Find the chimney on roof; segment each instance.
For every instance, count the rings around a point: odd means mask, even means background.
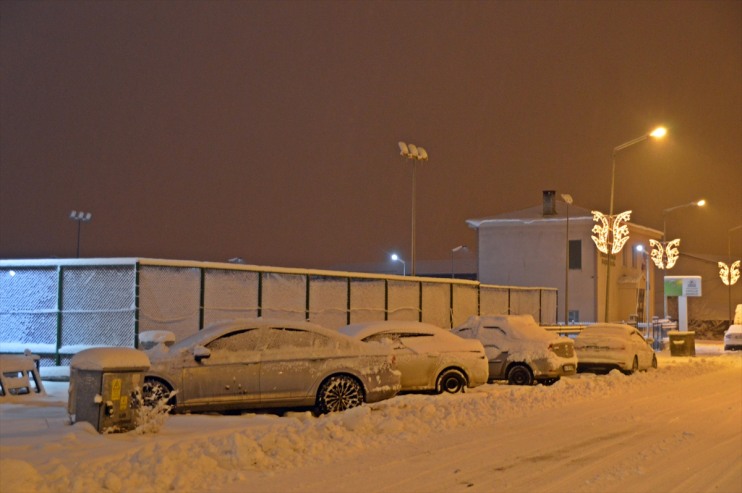
[[[556,192],[552,190],[543,191],[543,216],[557,215],[556,209],[555,194]]]

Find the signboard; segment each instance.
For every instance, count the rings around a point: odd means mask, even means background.
[[[664,279],[664,288],[665,296],[677,296],[700,297],[702,294],[702,287],[701,276],[666,276]]]

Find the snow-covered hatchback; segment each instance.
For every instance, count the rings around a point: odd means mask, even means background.
[[[638,370],[645,370],[649,368],[657,368],[657,357],[650,344],[639,332],[636,328],[623,324],[611,324],[603,323],[585,327],[575,339],[575,348],[579,360],[578,371],[592,371],[598,373],[606,373],[613,369],[617,369],[627,374],[631,374]]]
[[[402,374],[402,391],[426,391],[455,393],[487,383],[488,377],[488,367],[484,348],[479,341],[469,340],[458,337],[448,331],[428,323],[401,321],[379,321],[349,325],[339,328],[340,332],[361,341],[369,343],[378,342],[390,346],[396,358],[397,368]]]
[[[742,325],[732,325],[725,331],[724,336],[724,350],[742,350]]]
[[[547,385],[552,384],[564,376],[575,375],[577,368],[577,360],[572,339],[550,333],[536,323],[531,315],[500,315],[498,316],[472,316],[463,324],[453,329],[453,333],[461,337],[479,340],[484,346],[489,362],[489,380],[507,380],[509,384],[530,385],[536,381]]]
[[[144,394],[145,402],[151,402],[175,391],[173,404],[176,411],[221,411],[234,409],[314,407],[321,413],[339,411],[358,406],[365,402],[375,402],[393,397],[400,389],[400,374],[394,365],[394,357],[389,349],[380,345],[367,345],[331,330],[306,322],[257,318],[216,323],[170,346],[159,344],[145,352],[151,360],[151,368],[145,375]]]

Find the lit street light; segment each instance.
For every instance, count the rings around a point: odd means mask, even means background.
[[[459,245],[451,250],[451,278],[454,278],[454,253],[461,251],[465,251],[469,248],[465,245]]]
[[[650,138],[658,139],[664,137],[668,131],[663,127],[658,127],[651,132],[626,142],[615,147],[612,152],[612,162],[611,185],[609,217],[609,221],[613,222],[614,202],[616,154],[620,151]],[[604,313],[605,322],[609,321],[610,280],[611,260],[611,251],[607,255],[606,285],[605,302],[605,315]],[[617,251],[612,253],[619,253]]]
[[[706,205],[706,199],[702,199],[697,201],[668,208],[663,210],[663,241],[667,241],[666,230],[666,217],[669,212],[682,208],[694,206],[698,207],[702,207]]]
[[[401,262],[403,266],[403,276],[406,276],[406,265],[404,261],[396,254],[392,254],[390,257],[391,260],[397,262]]]
[[[724,284],[728,286],[729,314],[730,325],[733,323],[731,292],[732,286],[736,283],[740,276],[740,259],[732,263],[731,248],[731,235],[733,231],[742,229],[742,224],[728,229],[728,265],[721,262],[718,263],[720,269],[720,276]]]
[[[72,220],[77,221],[78,225],[77,232],[77,244],[76,255],[78,259],[80,256],[80,242],[81,224],[84,222],[89,222],[92,218],[92,213],[88,212],[77,211],[73,210],[68,217]]]
[[[650,273],[651,265],[649,261],[649,252],[645,249],[643,245],[640,244],[635,247],[636,251],[641,253],[644,257],[645,273],[645,278],[646,282],[645,286],[644,301],[645,314],[644,319],[646,330],[645,334],[648,338],[650,335],[650,326],[649,322],[650,318],[650,309],[649,305],[651,299],[649,295],[650,291]]]
[[[412,172],[412,203],[411,226],[411,273],[414,277],[416,273],[415,237],[416,237],[415,223],[416,219],[416,166],[418,161],[428,161],[428,155],[425,149],[412,144],[407,144],[401,141],[398,144],[400,151],[400,155],[411,160],[413,165]]]
[[[566,250],[565,269],[565,296],[564,321],[565,325],[569,325],[569,309],[568,305],[569,295],[569,263],[570,257],[569,244],[569,207],[573,202],[573,197],[569,194],[561,194],[562,198],[567,205],[566,210],[566,223],[565,246]]]
[[[663,230],[662,243],[655,240],[650,240],[650,245],[652,248],[652,252],[651,256],[654,263],[659,269],[663,270],[663,290],[664,286],[665,270],[671,269],[675,264],[679,256],[679,252],[678,247],[681,239],[677,239],[667,242],[666,225],[666,221],[668,213],[682,208],[691,207],[703,207],[706,203],[705,199],[667,208],[663,210]],[[664,296],[663,307],[664,305],[664,318],[668,318],[667,301],[667,296]]]

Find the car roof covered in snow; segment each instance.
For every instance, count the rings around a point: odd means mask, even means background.
[[[342,327],[338,329],[339,332],[359,340],[374,334],[386,332],[402,332],[422,334],[431,334],[436,333],[451,334],[447,331],[434,325],[428,323],[412,321],[376,321],[353,324]]]
[[[635,328],[629,325],[612,323],[597,323],[599,324],[589,325],[584,328],[579,335],[595,335],[628,336],[633,333],[637,332]]]
[[[175,343],[171,348],[175,350],[205,343],[239,328],[263,328],[282,327],[302,329],[319,333],[331,338],[341,338],[351,340],[347,336],[310,322],[276,318],[267,318],[259,317],[257,318],[244,318],[217,322],[206,327],[198,332]]]

